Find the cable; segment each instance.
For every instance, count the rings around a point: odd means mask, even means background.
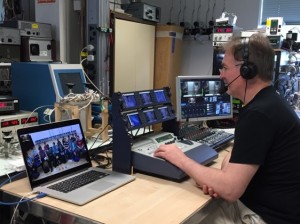
[[[29,196],[35,193],[37,193],[33,191],[31,192],[30,192],[27,194],[23,196],[22,197],[18,203],[14,210],[14,212],[11,219],[10,224],[14,224],[13,223],[15,220],[15,215],[20,203],[24,198],[25,197]],[[41,193],[36,197],[41,198],[46,196],[46,194],[42,193]]]
[[[4,181],[0,184],[0,188],[6,184],[9,183],[14,179],[22,174],[23,174],[26,172],[24,171],[21,172],[16,174],[10,177],[9,174],[5,174],[8,176],[8,179]]]
[[[48,195],[44,193],[39,193],[36,197],[25,199],[27,200],[23,200],[25,196],[22,197],[19,202],[0,202],[0,205],[6,205],[4,206],[8,205],[7,206],[15,205],[19,205],[17,204],[22,203],[30,201],[37,199],[42,198]]]
[[[34,112],[39,109],[45,107],[53,107],[53,105],[44,105],[36,108],[32,111],[23,125],[23,127],[25,127],[25,123],[26,125],[28,121]]]

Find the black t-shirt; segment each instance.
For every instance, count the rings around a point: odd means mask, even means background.
[[[300,120],[292,108],[288,105],[287,101],[277,94],[274,88],[271,86],[263,89],[257,94],[251,102],[244,107],[240,113],[235,132],[235,139],[230,163],[253,164],[258,164],[260,167],[249,184],[246,190],[240,199],[246,206],[258,214],[268,223],[279,223],[300,224]]]

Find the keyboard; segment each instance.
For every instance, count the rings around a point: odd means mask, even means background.
[[[87,172],[86,172],[68,179],[55,184],[49,186],[50,189],[62,192],[67,193],[76,189],[77,189],[82,186],[86,185],[102,178],[110,174],[108,174],[97,171],[92,170]]]
[[[183,127],[179,132],[179,136],[188,139],[204,144],[205,144],[215,149],[216,149],[228,143],[229,142],[234,139],[234,134],[223,130],[221,129],[201,128],[197,126],[186,126],[188,127]]]

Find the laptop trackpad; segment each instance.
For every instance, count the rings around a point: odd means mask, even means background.
[[[90,189],[98,191],[101,190],[105,190],[114,185],[115,184],[105,181],[100,181],[102,182],[98,182],[93,184],[88,187]]]

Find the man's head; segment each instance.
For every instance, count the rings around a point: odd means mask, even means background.
[[[242,78],[245,73],[245,78],[248,79],[254,78],[257,75],[261,79],[265,81],[272,81],[273,77],[274,59],[274,51],[267,37],[261,34],[253,34],[250,38],[246,38],[234,37],[225,47],[225,51],[230,51],[236,61],[242,64],[240,68]]]
[[[267,37],[266,37],[261,34],[253,34],[250,38],[246,39],[238,37],[234,37],[225,47],[225,54],[220,71],[220,76],[228,86],[228,93],[237,98],[243,100],[245,103],[246,91],[250,93],[249,97],[261,88],[270,84],[273,79],[274,51]]]

